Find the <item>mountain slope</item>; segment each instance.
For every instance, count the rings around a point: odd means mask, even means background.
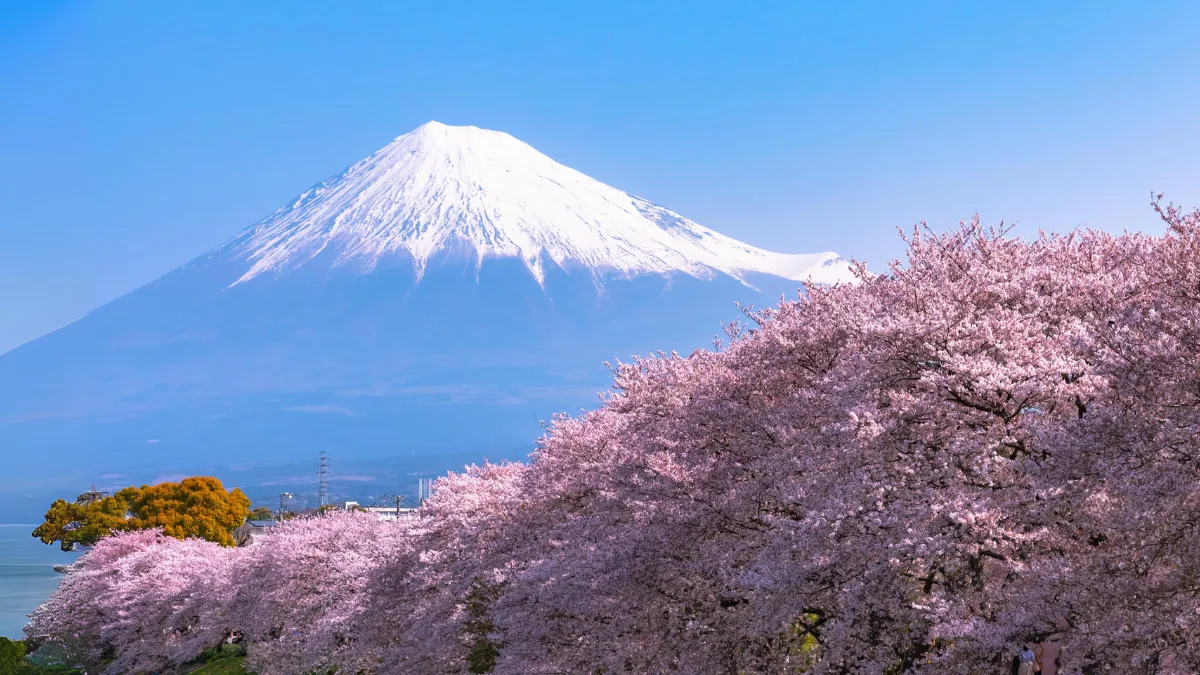
[[[685,352],[709,346],[725,321],[740,317],[736,304],[764,306],[796,293],[801,279],[831,284],[851,280],[850,267],[835,254],[791,255],[765,251],[714,232],[666,209],[597,182],[501,132],[428,123],[309,191],[221,246],[66,327],[0,357],[0,447],[16,447],[32,467],[50,451],[80,467],[156,461],[166,466],[187,457],[262,461],[345,447],[360,455],[492,448],[494,453],[527,450],[550,414],[592,405],[610,379],[603,361],[661,350]]]

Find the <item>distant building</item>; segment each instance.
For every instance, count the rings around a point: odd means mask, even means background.
[[[279,521],[271,520],[248,520],[234,530],[234,537],[237,546],[250,546],[261,542],[262,538],[269,533],[270,529],[279,525]]]
[[[415,513],[417,509],[409,507],[363,507],[358,502],[352,501],[345,501],[335,505],[342,510],[349,511],[353,510],[364,511],[372,514],[381,520],[390,521],[394,521],[400,516],[407,516]]]
[[[83,505],[88,505],[94,503],[111,496],[111,492],[107,490],[98,490],[95,485],[92,485],[90,490],[81,494],[77,497],[76,504]]]

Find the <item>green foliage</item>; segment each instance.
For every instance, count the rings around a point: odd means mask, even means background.
[[[6,638],[0,637],[0,675],[13,675],[19,671],[17,669],[25,663],[25,644],[21,641],[13,641]]]
[[[58,666],[44,666],[31,663],[27,661],[12,673],[16,675],[86,675],[86,671],[74,668]]]
[[[76,675],[82,672],[76,669],[60,666],[50,666],[33,663],[26,659],[26,644],[22,640],[15,641],[0,637],[0,675]]]
[[[206,650],[201,655],[185,666],[180,672],[189,675],[251,675],[244,665],[245,650],[239,645],[223,644],[217,647]]]
[[[188,675],[251,675],[244,665],[244,657],[240,656],[225,656],[207,662],[201,665],[196,670],[187,671]]]
[[[274,520],[274,513],[267,507],[263,507],[259,506],[251,510],[248,516],[248,520]]]
[[[249,500],[238,488],[227,492],[218,479],[210,477],[191,477],[180,482],[126,488],[111,496],[93,500],[80,499],[73,504],[61,499],[54,502],[46,514],[44,522],[33,531],[33,536],[48,544],[58,541],[64,550],[69,550],[77,544],[90,545],[113,532],[147,529],[162,527],[165,534],[178,538],[200,538],[227,546],[235,546],[232,530],[243,522],[249,513]]]
[[[805,613],[790,626],[790,633],[796,641],[795,648],[799,654],[808,654],[816,650],[819,645],[818,637],[820,633],[820,628],[824,622],[824,618],[814,613]]]
[[[819,657],[818,650],[820,646],[819,637],[821,627],[824,623],[824,618],[818,614],[806,613],[794,621],[788,630],[787,643],[787,652],[795,666],[795,672],[807,672],[815,666]]]
[[[468,651],[466,658],[469,672],[478,674],[493,672],[501,645],[491,638],[495,627],[489,615],[490,606],[500,597],[500,585],[489,583],[481,579],[475,579],[467,595],[465,605],[468,618],[463,624],[463,632],[467,640]]]

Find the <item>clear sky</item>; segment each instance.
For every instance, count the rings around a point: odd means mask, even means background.
[[[865,3],[743,2],[421,2],[0,2],[0,352],[41,335],[199,255],[309,187],[429,119],[506,130],[567,165],[750,243],[782,252],[838,251],[878,267],[903,250],[893,228],[925,220],[941,230],[978,211],[986,221],[1018,221],[1022,232],[1091,226],[1161,231],[1147,205],[1151,189],[1187,206],[1200,206],[1200,3],[1030,2]]]

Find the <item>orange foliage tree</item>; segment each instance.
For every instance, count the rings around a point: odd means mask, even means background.
[[[165,534],[179,539],[198,538],[228,546],[235,546],[232,530],[246,520],[249,513],[250,500],[237,488],[227,491],[218,479],[211,477],[189,477],[179,482],[126,488],[111,496],[93,500],[81,499],[73,503],[60,499],[53,503],[41,525],[33,531],[33,536],[48,544],[58,541],[64,550],[69,550],[77,544],[90,545],[113,532],[162,528]]]

